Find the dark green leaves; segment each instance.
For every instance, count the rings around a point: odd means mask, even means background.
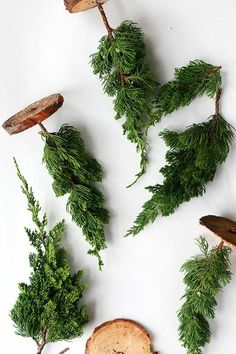
[[[104,199],[102,193],[93,187],[81,185],[76,185],[73,189],[70,194],[67,205],[68,212],[72,215],[72,219],[77,225],[81,227],[84,235],[86,239],[92,247],[92,249],[88,251],[89,254],[97,257],[98,259],[100,269],[102,268],[103,264],[102,260],[99,254],[99,251],[104,249],[108,246],[106,246],[104,230],[104,224],[107,224],[109,221],[109,214],[107,210],[103,207],[104,203]]]
[[[117,29],[113,31],[113,37],[105,36],[101,39],[98,52],[92,55],[91,63],[94,73],[99,75],[103,85],[104,92],[110,96],[114,97],[114,109],[116,113],[116,119],[120,119],[121,117],[125,117],[125,121],[123,125],[123,130],[129,140],[135,144],[137,150],[141,156],[141,160],[140,164],[141,170],[137,175],[137,180],[145,173],[147,164],[146,121],[151,118],[153,107],[153,94],[158,86],[153,72],[145,62],[146,53],[146,49],[144,41],[144,35],[141,29],[135,23],[128,21],[124,21]]]
[[[71,215],[74,222],[81,228],[86,239],[93,248],[87,253],[98,256],[99,266],[100,270],[103,264],[99,252],[106,248],[106,244],[104,230],[104,225],[109,222],[109,213],[104,207],[104,199],[102,193],[93,185],[97,182],[101,182],[103,176],[103,172],[99,163],[86,152],[84,143],[79,132],[69,125],[63,125],[60,129],[58,133],[51,133],[49,138],[45,137],[46,140],[43,159],[50,174],[53,178],[53,188],[57,197],[69,193],[67,206],[67,210]]]
[[[26,337],[30,337],[38,343],[43,342],[47,343],[62,340],[68,340],[80,336],[83,332],[83,327],[88,321],[88,315],[86,305],[79,306],[80,301],[86,288],[86,284],[82,280],[83,273],[80,271],[72,275],[70,266],[67,260],[65,249],[60,248],[59,244],[64,230],[64,221],[59,222],[50,231],[46,231],[47,219],[46,215],[40,216],[41,207],[35,198],[32,190],[27,184],[16,163],[18,175],[22,183],[22,189],[27,198],[28,204],[28,208],[31,212],[33,221],[36,226],[35,230],[26,229],[29,240],[35,249],[35,253],[31,253],[29,257],[30,265],[32,269],[30,276],[29,284],[23,283],[19,284],[20,293],[16,302],[10,314],[15,326],[17,334]]]
[[[233,128],[219,115],[210,118],[206,123],[196,124],[191,126],[183,132],[178,134],[172,131],[166,130],[160,134],[169,148],[166,154],[166,164],[160,171],[164,177],[163,185],[158,184],[147,188],[152,194],[152,198],[143,205],[143,209],[136,219],[132,228],[128,231],[127,235],[136,235],[150,222],[154,221],[158,215],[168,216],[173,213],[178,206],[194,197],[201,196],[205,191],[205,185],[209,182],[213,180],[218,166],[224,162],[227,157],[234,135]]]
[[[215,247],[209,250],[208,244],[204,237],[199,237],[198,244],[202,254],[191,259],[185,262],[181,269],[184,274],[184,283],[186,286],[185,295],[181,298],[185,301],[178,313],[178,318],[180,323],[179,328],[179,334],[180,340],[186,349],[188,354],[202,354],[201,348],[210,342],[211,334],[208,319],[213,319],[215,316],[215,311],[217,304],[216,297],[231,280],[232,274],[230,270],[230,261],[229,257],[232,249],[223,246],[220,250]]]
[[[202,96],[203,94],[207,94],[211,99],[215,96],[221,85],[221,78],[220,71],[221,67],[211,65],[200,60],[191,61],[187,66],[179,68],[175,70],[175,77],[173,81],[170,81],[161,87],[156,102],[156,111],[149,121],[149,125],[153,125],[159,121],[164,116],[173,112],[181,107],[187,106],[195,99]]]

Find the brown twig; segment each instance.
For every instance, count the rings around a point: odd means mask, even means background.
[[[125,75],[121,70],[120,73],[121,85],[124,86],[126,81],[126,76]]]
[[[222,248],[224,244],[224,240],[221,240],[221,241],[217,247],[216,250],[216,252],[219,252]]]
[[[48,132],[44,125],[40,122],[38,124],[40,127],[44,135],[49,138],[51,137],[50,133]]]
[[[54,140],[51,135],[42,123],[40,122],[41,123],[36,123],[40,126],[42,133],[42,135],[48,139],[53,145],[54,146],[56,145]]]
[[[59,354],[63,354],[69,350],[71,348],[66,348],[59,353]]]
[[[106,15],[102,5],[99,0],[95,0],[96,3],[99,11],[102,17],[103,21],[104,24],[107,30],[108,34],[109,37],[113,37],[112,36],[113,29],[110,26]]]
[[[46,336],[47,338],[47,328],[45,328],[41,330],[41,335],[42,339],[40,343],[39,341],[38,348],[37,354],[41,354],[43,350],[47,343]]]
[[[220,113],[220,103],[222,91],[223,90],[219,89],[216,94],[215,103],[215,114],[217,117]]]

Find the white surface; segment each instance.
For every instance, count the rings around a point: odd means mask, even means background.
[[[103,94],[99,79],[93,75],[89,63],[89,55],[96,50],[100,37],[106,32],[96,10],[73,15],[66,12],[62,0],[18,1],[8,1],[0,0],[1,61],[0,72],[0,108],[1,122],[35,100],[55,92],[61,92],[65,98],[65,104],[59,112],[45,123],[49,131],[57,130],[63,122],[68,122],[79,128],[86,141],[87,147],[102,164],[106,173],[102,187],[112,216],[110,225],[107,229],[108,249],[103,255],[105,265],[103,273],[98,272],[95,259],[86,255],[87,245],[77,227],[73,225],[65,209],[66,198],[56,199],[51,188],[51,180],[41,163],[43,143],[37,133],[37,127],[13,137],[8,136],[1,128],[0,170],[1,262],[1,346],[6,353],[20,352],[27,354],[37,352],[32,340],[16,336],[8,314],[17,297],[17,282],[28,281],[29,271],[28,261],[29,245],[23,227],[32,225],[24,197],[21,193],[11,157],[16,156],[23,172],[50,218],[52,224],[62,218],[66,218],[67,228],[64,244],[70,255],[74,271],[83,268],[89,287],[84,300],[89,304],[91,321],[85,329],[83,337],[70,343],[71,353],[84,353],[85,342],[95,327],[105,321],[119,317],[131,318],[143,324],[153,336],[154,348],[162,354],[185,354],[178,341],[176,312],[180,305],[179,299],[183,293],[182,276],[179,269],[184,260],[198,252],[193,240],[200,234],[207,234],[198,224],[198,218],[209,213],[223,215],[236,219],[236,153],[235,144],[225,164],[218,170],[214,183],[208,184],[206,195],[181,206],[172,217],[158,219],[136,238],[122,238],[149,196],[143,187],[163,180],[158,172],[164,162],[165,146],[157,134],[164,128],[182,129],[193,122],[206,120],[213,111],[213,102],[205,98],[197,101],[189,107],[164,119],[160,125],[150,130],[150,164],[145,177],[131,189],[124,188],[133,178],[139,167],[139,158],[134,147],[122,134],[121,123],[114,120],[112,100]],[[149,52],[149,59],[161,83],[172,78],[174,68],[186,64],[189,60],[198,58],[223,67],[224,95],[222,101],[223,116],[236,126],[235,114],[236,110],[235,22],[236,4],[234,0],[223,1],[217,0],[147,0],[110,0],[104,7],[114,28],[123,20],[128,19],[138,22],[146,33]],[[235,300],[236,276],[220,298],[216,318],[211,324],[213,335],[211,343],[203,352],[209,354],[232,354],[235,343],[235,327],[236,305]],[[57,343],[45,349],[45,354],[57,353],[65,347],[65,343]],[[236,254],[232,255],[232,270],[236,272]],[[209,241],[214,244],[214,238],[208,234]]]

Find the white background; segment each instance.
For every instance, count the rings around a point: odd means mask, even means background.
[[[122,134],[121,121],[115,121],[112,100],[103,94],[99,79],[93,75],[89,62],[89,55],[96,50],[99,39],[105,32],[101,19],[96,9],[73,15],[65,11],[62,0],[16,0],[8,1],[0,0],[0,7],[0,64],[0,109],[1,123],[28,104],[51,93],[61,92],[66,100],[63,108],[45,123],[49,131],[55,131],[65,122],[72,124],[80,130],[88,148],[104,166],[105,175],[101,188],[106,196],[106,204],[111,213],[111,222],[107,229],[108,250],[103,255],[105,266],[102,273],[97,270],[96,260],[85,254],[88,247],[79,229],[71,222],[70,217],[65,211],[66,198],[56,199],[51,187],[51,180],[41,162],[43,145],[36,127],[11,138],[2,128],[0,132],[1,147],[0,152],[1,281],[1,347],[4,353],[19,352],[29,354],[37,352],[33,340],[16,336],[8,314],[18,295],[17,282],[28,281],[29,272],[28,257],[30,247],[23,226],[32,226],[30,214],[26,210],[26,201],[21,192],[11,157],[16,156],[23,172],[48,215],[52,224],[62,218],[66,218],[67,228],[63,243],[68,252],[73,270],[84,269],[89,287],[84,299],[90,309],[90,322],[85,328],[83,337],[70,343],[71,353],[84,353],[85,343],[95,327],[105,321],[121,317],[133,319],[144,325],[151,333],[155,350],[163,354],[186,354],[178,341],[176,312],[180,306],[180,298],[183,293],[182,275],[179,271],[182,262],[198,252],[193,240],[201,234],[206,235],[212,245],[218,241],[212,235],[199,226],[198,221],[201,216],[212,213],[236,219],[236,154],[235,143],[225,164],[218,170],[215,180],[207,186],[207,194],[180,207],[175,214],[166,218],[160,217],[136,238],[122,238],[150,194],[143,187],[163,181],[158,171],[163,164],[166,149],[158,134],[165,128],[181,130],[194,122],[204,121],[213,113],[214,102],[206,98],[196,100],[191,106],[163,119],[160,125],[149,130],[150,162],[146,175],[131,189],[125,188],[132,180],[139,167],[139,157],[134,147]],[[113,28],[118,26],[122,20],[128,19],[138,22],[146,33],[150,64],[156,72],[158,81],[162,83],[172,78],[174,68],[187,64],[189,60],[198,58],[223,67],[223,86],[222,111],[225,118],[236,126],[236,73],[235,22],[236,4],[234,0],[194,0],[111,0],[104,6]],[[220,297],[215,320],[210,323],[213,333],[212,342],[203,351],[208,354],[233,354],[235,345],[235,329],[236,307],[235,297],[236,281],[236,276]],[[58,343],[47,347],[45,354],[55,354],[65,347],[65,343]],[[232,271],[236,272],[236,253],[232,257]]]

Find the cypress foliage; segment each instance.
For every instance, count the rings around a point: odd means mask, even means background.
[[[168,216],[174,212],[182,203],[190,201],[192,197],[202,196],[205,192],[207,183],[213,180],[218,166],[222,164],[227,157],[234,135],[233,129],[231,125],[225,121],[221,115],[217,113],[211,117],[208,121],[200,124],[194,124],[181,133],[165,130],[161,135],[169,149],[166,154],[166,164],[160,171],[164,177],[163,184],[158,184],[147,188],[152,194],[152,198],[143,205],[143,209],[136,219],[133,226],[127,233],[127,235],[136,235],[150,222],[154,222],[158,215]]]
[[[124,21],[116,30],[110,29],[107,36],[102,37],[97,52],[91,56],[91,63],[94,74],[98,75],[102,83],[104,92],[108,95],[114,98],[114,109],[116,113],[116,120],[124,116],[123,131],[127,138],[136,145],[136,149],[141,155],[140,170],[134,183],[145,173],[147,164],[147,155],[146,128],[147,120],[151,119],[153,112],[153,96],[155,91],[158,86],[153,72],[145,61],[146,53],[146,47],[144,41],[144,34],[141,29],[137,24],[130,21]]]
[[[82,230],[85,238],[92,247],[87,253],[94,255],[98,258],[100,270],[103,264],[99,252],[106,248],[104,225],[109,222],[109,213],[104,207],[104,198],[101,192],[95,187],[95,183],[101,181],[103,176],[103,172],[99,163],[86,152],[83,140],[79,132],[71,126],[67,125],[63,125],[58,132],[48,134],[42,133],[45,139],[45,143],[43,160],[49,172],[53,179],[53,189],[57,197],[67,194],[69,194],[67,205],[67,210],[71,215],[73,220]]]
[[[80,301],[87,286],[82,279],[83,272],[79,271],[72,275],[70,266],[67,260],[66,251],[60,247],[60,243],[64,230],[64,221],[59,222],[49,231],[46,230],[48,222],[46,214],[40,216],[41,208],[39,203],[35,198],[32,190],[25,179],[22,175],[15,160],[18,176],[21,181],[22,187],[22,191],[26,196],[28,203],[28,209],[32,215],[32,219],[35,225],[35,229],[31,229],[25,228],[26,233],[35,251],[29,255],[29,262],[32,269],[30,276],[29,283],[20,283],[19,286],[20,293],[14,306],[10,314],[15,326],[17,334],[26,337],[30,337],[36,342],[38,349],[37,354],[41,354],[47,343],[63,340],[69,340],[82,335],[83,331],[83,327],[88,321],[88,316],[87,307],[83,305],[79,305]]]
[[[156,101],[156,111],[150,118],[148,125],[153,125],[161,120],[161,118],[177,110],[181,107],[187,106],[195,99],[205,94],[212,99],[215,96],[221,85],[220,66],[214,66],[203,61],[199,60],[190,61],[190,63],[186,66],[175,69],[174,79],[161,86]]]
[[[179,338],[183,345],[187,350],[187,354],[202,354],[201,348],[211,341],[211,332],[208,320],[215,318],[215,311],[217,304],[216,297],[231,280],[232,276],[230,269],[230,261],[229,257],[232,250],[228,247],[214,247],[209,250],[209,246],[205,238],[201,237],[197,241],[201,254],[185,262],[180,270],[184,273],[184,283],[186,286],[185,295],[181,298],[185,301],[178,313],[179,325]]]

